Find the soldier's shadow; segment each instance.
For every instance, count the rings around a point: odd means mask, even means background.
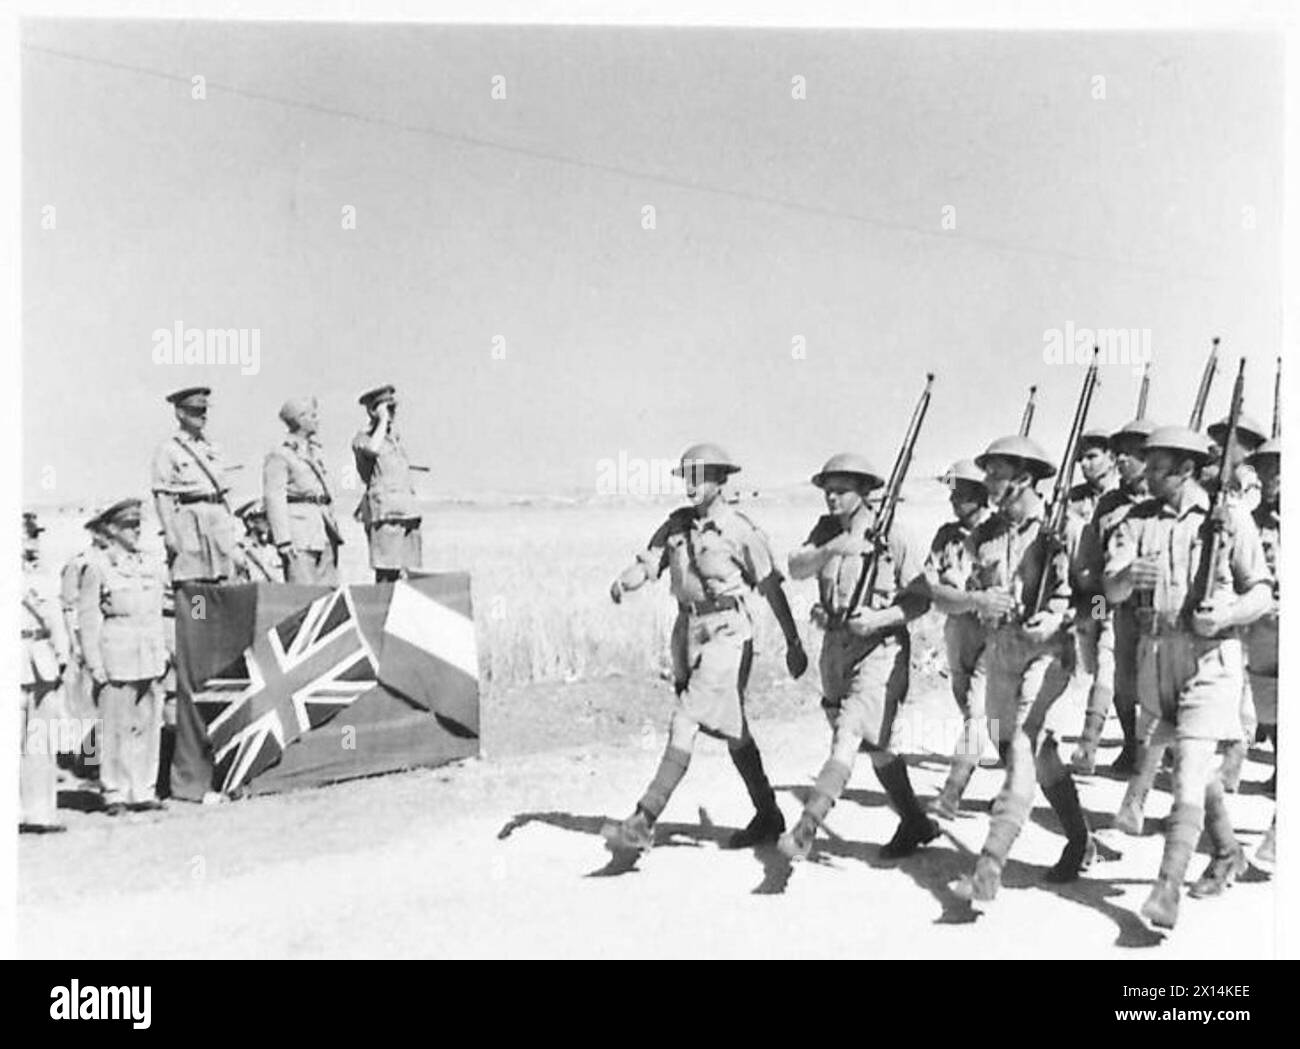
[[[723,827],[714,823],[705,809],[699,808],[699,823],[693,824],[669,821],[658,822],[655,827],[655,849],[672,848],[700,848],[708,845],[721,846],[736,828]],[[587,834],[603,840],[603,827],[612,819],[602,815],[581,815],[560,811],[539,811],[519,814],[511,818],[498,833],[497,840],[504,840],[523,827],[533,823],[540,823],[575,833]],[[782,892],[789,873],[788,865],[773,846],[763,846],[751,850],[764,868],[763,880],[753,892],[763,894]],[[601,867],[587,873],[585,877],[610,877],[639,872],[638,863],[640,857],[611,853],[609,860]]]

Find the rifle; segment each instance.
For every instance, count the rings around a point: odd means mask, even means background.
[[[1150,386],[1150,362],[1148,361],[1144,366],[1144,370],[1141,382],[1137,405],[1136,418],[1141,419],[1145,418],[1146,409],[1147,405]]]
[[[881,552],[885,550],[903,485],[930,401],[934,374],[927,373],[924,390],[915,408],[903,441],[894,463],[869,534],[872,550],[863,554],[863,565],[846,609],[835,617],[831,625],[839,625],[857,609],[864,594],[873,594],[878,575]]]
[[[1204,368],[1189,421],[1189,428],[1196,431],[1201,429],[1205,407],[1217,368],[1218,360],[1218,351],[1220,340],[1217,336],[1213,338],[1211,352]]]
[[[1035,412],[1035,407],[1036,385],[1031,385],[1025,407],[1022,416],[1019,433],[1023,437],[1028,437]]]
[[[1041,534],[1045,542],[1042,568],[1028,607],[1030,617],[1042,611],[1048,591],[1047,584],[1055,555],[1066,547],[1066,536],[1070,493],[1074,468],[1089,409],[1098,378],[1099,347],[1095,346],[1092,359],[1081,390],[1074,417],[1048,506],[1044,525]]]
[[[1282,358],[1279,356],[1276,361],[1273,414],[1271,433],[1271,438],[1275,440],[1280,437],[1280,402]]]
[[[1234,386],[1222,453],[1217,468],[1217,484],[1210,500],[1210,507],[1203,526],[1201,554],[1193,584],[1188,592],[1185,610],[1205,609],[1213,570],[1219,559],[1222,547],[1224,527],[1216,518],[1217,512],[1226,499],[1232,473],[1232,460],[1231,449],[1235,440],[1244,397],[1244,380],[1245,358],[1241,356]]]

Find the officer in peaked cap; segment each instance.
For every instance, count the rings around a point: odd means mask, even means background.
[[[192,582],[220,583],[228,580],[236,573],[238,528],[226,503],[228,466],[219,447],[206,439],[205,433],[211,388],[195,386],[177,390],[165,398],[174,408],[179,427],[175,433],[156,448],[152,468],[152,489],[173,583]]]
[[[1195,594],[1200,558],[1198,554],[1211,501],[1197,479],[1210,454],[1208,439],[1186,427],[1157,427],[1145,443],[1147,482],[1154,498],[1133,508],[1108,541],[1103,579],[1108,600],[1127,601],[1135,592],[1148,595],[1138,619],[1138,658],[1141,708],[1139,736],[1149,735],[1152,748],[1174,747],[1173,806],[1166,824],[1164,853],[1156,882],[1140,914],[1153,927],[1170,930],[1177,920],[1181,887],[1203,825],[1214,852],[1208,868],[1190,890],[1195,897],[1219,895],[1246,866],[1244,853],[1235,836],[1215,758],[1218,743],[1240,733],[1239,703],[1244,685],[1240,631],[1268,612],[1272,604],[1272,588],[1265,554],[1254,519],[1240,506],[1226,505],[1217,564],[1211,567],[1204,595]]]
[[[945,614],[944,637],[951,690],[963,718],[963,732],[956,749],[945,784],[931,804],[931,812],[948,820],[957,817],[961,801],[987,740],[984,664],[985,630],[974,612],[954,610],[960,607],[960,595],[966,591],[972,565],[966,545],[972,531],[991,514],[984,474],[970,459],[955,462],[942,478],[949,487],[953,519],[940,526],[934,537],[924,567],[934,610]]]
[[[818,519],[804,544],[788,558],[792,579],[818,578],[819,599],[813,620],[825,629],[819,664],[824,711],[832,728],[831,752],[818,775],[798,823],[778,842],[779,850],[792,861],[808,857],[818,829],[847,786],[858,751],[865,751],[900,820],[892,839],[881,848],[883,858],[904,858],[939,835],[939,827],[925,813],[913,791],[904,758],[893,748],[892,729],[897,710],[907,696],[910,648],[909,623],[927,610],[929,605],[919,552],[901,527],[895,526],[879,548],[871,533],[875,517],[866,502],[866,494],[885,485],[885,479],[863,455],[842,452],[831,457],[811,481],[823,491],[828,513]],[[870,555],[879,558],[875,585],[867,593],[862,586]]]
[[[1051,882],[1071,882],[1094,860],[1096,847],[1070,772],[1060,759],[1054,734],[1044,726],[1048,711],[1069,685],[1072,644],[1065,628],[1071,599],[1068,559],[1063,553],[1049,562],[1042,536],[1047,508],[1035,485],[1056,473],[1054,464],[1034,440],[1016,435],[996,439],[975,462],[984,471],[996,512],[971,531],[966,547],[972,563],[967,592],[953,603],[957,610],[974,612],[986,626],[986,712],[1006,766],[1005,783],[993,803],[988,835],[972,875],[959,878],[951,887],[956,894],[979,905],[993,901],[1000,886],[1003,867],[1032,807],[1035,778],[1059,819],[1067,839],[1060,857],[1045,877]]]
[[[679,609],[672,631],[671,648],[677,699],[669,727],[668,743],[656,772],[632,814],[620,822],[608,822],[602,831],[614,855],[638,855],[653,846],[654,826],[689,767],[698,732],[726,739],[730,755],[756,810],[748,826],[730,835],[726,847],[743,848],[774,841],[786,826],[744,711],[745,691],[752,659],[753,618],[749,603],[754,592],[764,595],[786,638],[786,666],[795,679],[806,670],[807,659],[766,537],[746,515],[735,509],[725,498],[726,481],[741,468],[716,444],[696,444],[687,449],[674,473],[684,478],[691,505],[674,510],[653,534],[646,549],[611,585],[610,596],[617,605],[629,593],[669,572],[671,590]]]
[[[140,552],[141,500],[132,498],[116,502],[92,520],[108,537],[107,547],[91,552],[81,575],[78,599],[78,626],[86,667],[97,689],[103,734],[100,778],[107,815],[117,815],[128,809],[155,809],[163,807],[156,797],[162,721],[162,694],[158,683],[168,664],[162,613],[165,581]]]
[[[39,537],[44,530],[35,512],[23,512],[23,579],[21,625],[23,656],[21,672],[22,714],[20,733],[20,832],[40,833],[61,831],[66,828],[57,820],[57,776],[56,753],[60,715],[59,690],[70,655],[64,625],[45,580],[39,574]]]
[[[422,562],[421,516],[416,512],[416,496],[409,459],[395,424],[397,405],[395,387],[384,385],[363,393],[358,401],[368,412],[368,425],[354,436],[352,446],[357,471],[367,489],[354,514],[365,527],[369,545],[370,561],[377,582],[392,582],[411,570],[418,570]]]

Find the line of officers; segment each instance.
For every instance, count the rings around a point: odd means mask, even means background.
[[[1143,833],[1143,806],[1165,753],[1172,753],[1172,806],[1158,878],[1140,914],[1155,929],[1173,929],[1189,862],[1204,830],[1212,860],[1190,889],[1195,897],[1219,896],[1248,865],[1225,804],[1257,722],[1276,746],[1280,444],[1245,417],[1225,450],[1226,421],[1200,432],[1137,418],[1113,432],[1087,431],[1078,454],[1084,480],[1071,490],[1065,549],[1042,540],[1048,506],[1036,488],[1058,469],[1038,443],[1022,435],[996,439],[978,458],[954,463],[947,475],[953,516],[923,548],[896,526],[887,538],[873,589],[861,586],[883,475],[857,453],[836,454],[811,480],[823,491],[827,510],[787,562],[790,578],[818,580],[813,620],[824,631],[819,661],[823,708],[832,729],[830,752],[794,826],[788,830],[745,715],[744,696],[752,658],[751,594],[766,598],[785,636],[787,670],[797,679],[809,665],[766,535],[725,497],[729,477],[741,468],[716,444],[693,445],[678,466],[691,504],[673,512],[610,587],[614,602],[667,572],[680,610],[671,636],[676,699],[665,753],[631,816],[603,827],[615,859],[630,862],[653,846],[655,824],[688,768],[698,732],[724,739],[756,812],[725,844],[736,849],[772,842],[792,862],[809,856],[819,828],[849,782],[856,756],[865,752],[900,823],[880,857],[904,858],[940,835],[938,818],[954,817],[988,738],[996,745],[1006,777],[992,804],[986,840],[972,870],[948,886],[954,897],[981,908],[995,900],[1010,852],[1030,813],[1037,783],[1060,821],[1066,842],[1046,881],[1074,881],[1096,861],[1099,847],[1077,793],[1073,774],[1093,774],[1103,725],[1113,703],[1125,738],[1114,772],[1131,777],[1116,822],[1126,834]],[[964,728],[944,786],[926,807],[916,797],[892,730],[909,685],[910,623],[931,609],[943,615],[949,676]],[[1224,536],[1202,606],[1190,608],[1219,456],[1231,455],[1231,489],[1216,512]],[[1046,716],[1078,672],[1090,683],[1087,710],[1076,750],[1064,761]],[[1260,869],[1272,869],[1273,828],[1255,853]]]
[[[163,725],[174,720],[175,593],[180,584],[219,584],[264,581],[336,586],[341,535],[335,514],[335,496],[318,440],[319,410],[315,397],[292,398],[279,410],[286,437],[264,457],[261,498],[233,509],[229,500],[231,470],[221,450],[206,435],[211,389],[199,386],[183,388],[165,397],[175,411],[178,429],[154,450],[150,488],[163,539],[165,566],[147,555],[141,543],[142,499],[120,499],[85,522],[91,543],[62,566],[56,598],[51,579],[40,571],[40,522],[35,512],[24,512],[22,631],[24,648],[20,748],[20,831],[39,833],[65,830],[56,813],[60,752],[71,769],[88,777],[96,773],[105,814],[162,808],[158,795],[167,778]],[[396,424],[396,388],[384,385],[360,395],[369,420],[351,441],[355,466],[365,488],[353,516],[364,525],[375,582],[391,582],[421,567],[422,534],[411,464]]]

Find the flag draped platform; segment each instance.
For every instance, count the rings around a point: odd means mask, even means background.
[[[434,766],[478,753],[479,711],[478,660],[467,573],[418,575],[398,583],[334,588],[263,583],[232,586],[182,585],[176,600],[177,734],[170,787],[175,797],[199,801],[207,792],[268,793],[416,766]]]

